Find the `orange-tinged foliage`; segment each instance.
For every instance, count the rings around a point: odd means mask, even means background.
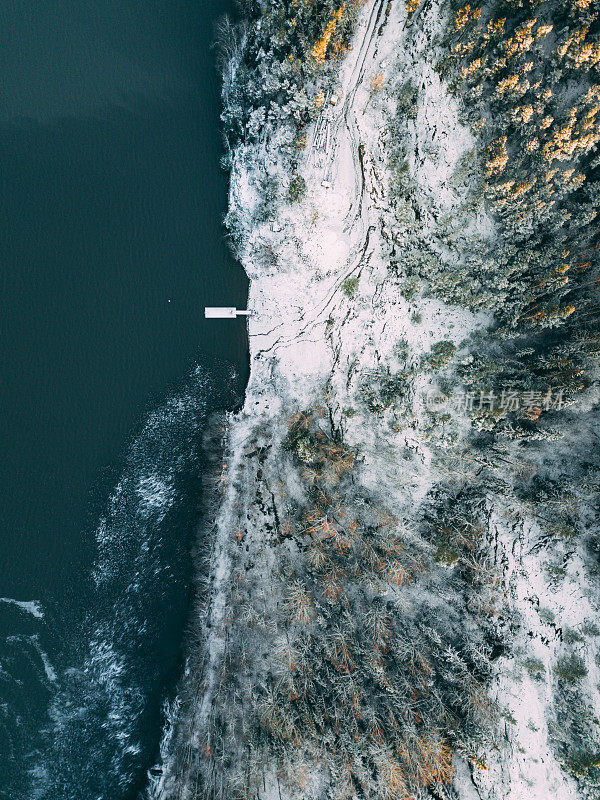
[[[310,427],[310,420],[308,416],[303,412],[298,412],[291,417],[288,423],[288,427],[291,429],[295,427],[300,427],[305,430]]]
[[[501,36],[504,30],[504,27],[506,22],[506,18],[502,18],[497,20],[488,22],[487,27],[485,39],[495,38]]]
[[[333,602],[337,602],[343,594],[343,588],[342,579],[345,577],[343,571],[331,567],[323,577],[323,590],[325,595]]]
[[[303,150],[306,146],[307,142],[307,134],[303,134],[295,140],[293,144],[295,149],[299,150]]]
[[[552,131],[548,140],[542,148],[542,154],[547,161],[558,160],[562,161],[572,158],[578,151],[586,152],[596,145],[600,140],[600,104],[596,104],[585,113],[578,117],[577,108],[569,109],[567,120],[561,125],[555,127]],[[542,121],[542,127],[550,127],[553,121],[551,116]]]
[[[534,37],[532,34],[532,30],[538,19],[534,18],[523,25],[515,31],[514,35],[503,43],[503,47],[507,58],[524,53],[530,48],[534,41]]]
[[[481,9],[477,8],[472,11],[470,4],[467,4],[456,12],[454,20],[454,27],[456,32],[462,30],[468,22],[478,20],[481,14]]]
[[[528,104],[529,105],[521,106],[516,108],[513,113],[514,120],[523,124],[527,124],[532,118],[534,114],[534,110],[532,105]]]
[[[286,603],[294,620],[301,624],[308,624],[314,617],[314,610],[310,596],[304,587],[299,583],[294,583],[288,589],[286,599]]]
[[[500,96],[499,95],[507,93],[515,89],[519,81],[519,75],[512,75],[504,79],[499,82],[496,88],[496,95]]]
[[[389,582],[396,586],[400,586],[405,583],[409,576],[408,572],[399,562],[395,562],[387,569],[387,575]]]
[[[508,155],[506,147],[507,137],[501,136],[492,142],[488,147],[488,157],[486,161],[486,177],[488,178],[494,175],[501,174],[504,170],[508,161]]]
[[[566,58],[573,62],[574,66],[578,68],[584,66],[588,69],[600,62],[600,42],[585,41],[590,31],[590,26],[585,26],[570,34],[570,35],[557,49],[557,53],[561,59]]]
[[[421,736],[415,736],[407,745],[398,745],[396,749],[401,760],[405,765],[406,771],[410,772],[413,782],[421,786],[431,786],[437,783],[449,783],[453,780],[454,770],[452,761],[453,751],[443,739],[432,736],[425,738]]]
[[[345,6],[343,2],[338,10],[331,17],[327,24],[324,32],[320,40],[316,42],[311,51],[311,55],[314,61],[319,64],[325,60],[327,50],[332,38],[337,25],[340,19]]]
[[[391,754],[387,753],[379,758],[378,771],[380,781],[382,785],[383,795],[386,800],[405,800],[410,797],[404,772],[398,761]]]
[[[370,94],[372,95],[378,91],[382,88],[383,80],[383,73],[377,73],[370,79],[369,84]]]
[[[465,80],[467,78],[472,76],[475,72],[481,68],[482,64],[482,58],[477,58],[472,61],[461,73],[461,80]]]
[[[552,30],[554,26],[551,23],[546,25],[541,25],[535,33],[535,38],[537,39],[548,35]]]

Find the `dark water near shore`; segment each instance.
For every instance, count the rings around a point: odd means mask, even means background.
[[[228,0],[56,0],[50,3],[0,0],[2,100],[0,107],[0,427],[2,446],[0,473],[0,798],[111,799],[136,797],[160,737],[160,706],[176,679],[191,587],[190,557],[198,508],[201,463],[198,446],[204,418],[212,409],[232,403],[243,389],[248,358],[244,322],[203,321],[204,304],[245,304],[246,280],[228,252],[221,223],[226,206],[227,176],[220,170],[219,89],[211,43],[215,18],[232,7]]]

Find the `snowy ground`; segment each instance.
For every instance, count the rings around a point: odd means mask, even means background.
[[[262,171],[274,173],[285,183],[276,149],[238,153],[233,168],[230,204],[245,232],[241,257],[251,281],[249,300],[250,318],[251,374],[243,410],[231,421],[224,495],[212,558],[205,679],[188,727],[199,744],[209,716],[228,623],[226,589],[235,570],[229,545],[240,507],[246,508],[253,532],[245,550],[260,553],[266,582],[271,568],[263,523],[276,524],[277,508],[265,512],[256,508],[256,488],[281,484],[287,476],[264,473],[254,457],[257,450],[280,446],[290,414],[326,401],[334,425],[342,432],[345,442],[360,451],[362,484],[401,516],[419,503],[436,479],[431,440],[443,445],[426,416],[422,398],[431,383],[431,375],[420,373],[410,392],[411,414],[401,419],[366,412],[358,397],[366,375],[381,368],[395,370],[418,364],[434,343],[445,339],[459,346],[475,329],[484,330],[490,319],[429,298],[404,299],[400,291],[401,278],[389,270],[390,239],[394,234],[400,247],[410,243],[411,231],[398,226],[390,197],[384,130],[395,109],[393,86],[410,79],[419,88],[417,112],[406,143],[410,175],[427,210],[418,235],[433,235],[440,216],[458,209],[465,197],[449,181],[461,157],[474,147],[471,133],[459,123],[457,106],[432,67],[432,42],[441,25],[441,12],[435,1],[425,6],[417,22],[407,26],[404,4],[380,0],[372,0],[364,5],[354,42],[337,75],[338,105],[324,109],[331,124],[331,143],[327,153],[308,147],[297,169],[306,180],[307,194],[299,204],[280,201],[270,220],[259,222],[254,213],[260,202],[259,178]],[[454,787],[457,798],[497,800],[569,800],[577,796],[571,782],[564,777],[549,747],[546,716],[553,645],[535,608],[540,605],[571,614],[574,628],[594,611],[569,597],[550,596],[535,555],[527,554],[527,537],[494,511],[489,534],[501,564],[507,604],[522,623],[513,655],[500,659],[492,694],[511,720],[505,727],[507,750],[488,754],[486,770],[457,759]],[[168,764],[153,796],[187,798],[192,794],[183,769],[175,777]],[[545,666],[546,680],[534,680],[523,666],[519,653],[533,650]],[[480,208],[464,224],[482,237],[490,235],[493,225]],[[274,776],[264,784],[263,800],[286,797]],[[372,92],[373,77],[382,74],[381,90]],[[464,431],[464,419],[455,423],[459,437]],[[597,667],[589,663],[589,675],[597,678]],[[292,495],[299,489],[288,484],[286,491]]]

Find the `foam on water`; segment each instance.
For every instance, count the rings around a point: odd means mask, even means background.
[[[36,601],[21,601],[11,598],[2,597],[0,600],[1,603],[12,605],[30,614],[34,617],[40,619],[44,616],[41,605]]]
[[[39,638],[36,634],[30,637],[32,643],[38,652],[43,665],[44,671],[46,676],[49,681],[54,682],[57,680],[57,674],[53,666],[47,653],[42,648],[39,641]]]
[[[175,678],[191,580],[191,552],[199,502],[200,471],[199,450],[203,420],[215,402],[213,383],[199,367],[183,391],[177,393],[151,414],[126,453],[124,469],[96,529],[97,555],[86,613],[65,644],[64,653],[48,655],[48,645],[38,632],[14,638],[13,648],[18,646],[38,675],[38,681],[49,694],[48,711],[41,737],[29,742],[27,787],[24,796],[46,800],[113,800],[132,795],[142,788],[147,770],[156,755],[163,720],[161,709],[168,709],[168,690]],[[5,598],[1,601],[28,613],[47,627],[40,604]],[[0,680],[16,673],[3,662]],[[0,721],[10,716],[10,709],[0,709]],[[15,738],[14,756],[19,757],[19,743]]]

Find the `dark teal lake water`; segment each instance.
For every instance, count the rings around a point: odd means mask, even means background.
[[[248,364],[244,321],[204,321],[203,305],[245,304],[246,279],[228,252],[221,221],[226,208],[227,177],[220,168],[219,87],[211,45],[215,18],[232,7],[228,0],[54,0],[50,3],[0,0],[3,45],[0,51],[0,409],[0,490],[0,798],[82,800],[133,798],[141,791],[161,733],[161,705],[177,678],[191,589],[191,558],[200,498],[199,442],[204,419],[212,409],[231,405],[243,389]]]

